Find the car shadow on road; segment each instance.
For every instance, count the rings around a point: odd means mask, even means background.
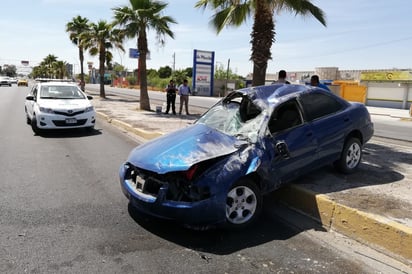
[[[62,129],[44,130],[39,134],[35,134],[43,138],[79,138],[92,136],[101,135],[102,133],[100,129],[87,129],[80,128],[76,129]]]
[[[166,240],[197,252],[202,252],[220,255],[232,254],[241,250],[275,241],[281,241],[286,240],[295,236],[303,231],[287,224],[279,219],[270,209],[281,205],[272,200],[265,199],[264,204],[268,206],[263,211],[259,219],[251,226],[246,229],[238,230],[240,229],[233,230],[221,227],[197,228],[193,227],[189,228],[171,221],[159,219],[145,214],[139,211],[129,204],[128,210],[131,217],[144,229]],[[307,228],[325,231],[321,226],[315,224]]]

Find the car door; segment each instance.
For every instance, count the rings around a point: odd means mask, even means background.
[[[302,111],[296,100],[292,99],[277,107],[273,112],[269,121],[268,128],[272,135],[271,142],[271,147],[274,152],[274,156],[272,160],[271,171],[281,182],[285,182],[297,177],[309,170],[315,157],[315,152],[317,148],[317,142],[310,125],[304,123]]]
[[[313,91],[300,96],[299,101],[304,111],[305,120],[309,123],[313,131],[314,137],[317,139],[318,145],[316,153],[316,160],[320,166],[326,164],[340,156],[343,147],[346,133],[352,122],[350,116],[346,110],[347,106],[336,97],[329,93]]]

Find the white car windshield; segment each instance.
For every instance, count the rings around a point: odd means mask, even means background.
[[[258,134],[266,112],[256,108],[251,112],[245,114],[246,110],[240,105],[245,105],[239,101],[232,100],[228,102],[217,104],[201,117],[196,123],[201,123],[220,131],[228,135],[234,136],[240,139],[246,139],[252,142],[256,142]],[[250,100],[248,104],[253,104]]]
[[[83,93],[75,86],[52,85],[51,85],[42,85],[40,91],[40,98],[43,99],[84,99],[85,97]]]

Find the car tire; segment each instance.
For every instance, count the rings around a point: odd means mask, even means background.
[[[31,124],[31,120],[27,112],[27,108],[25,107],[26,120],[26,124],[30,125]]]
[[[334,163],[335,167],[336,168],[341,172],[345,174],[350,174],[355,172],[358,168],[361,161],[363,152],[362,151],[362,146],[360,140],[357,138],[349,138],[345,143],[344,147],[342,151],[340,159],[338,160]]]
[[[226,223],[229,228],[241,229],[250,225],[257,220],[259,216],[262,209],[262,205],[263,201],[260,190],[254,182],[249,179],[242,179],[232,186],[227,194],[226,199]]]
[[[31,120],[31,125],[32,129],[35,134],[40,135],[41,131],[38,127],[37,124],[37,120],[35,115],[33,115],[33,118]]]

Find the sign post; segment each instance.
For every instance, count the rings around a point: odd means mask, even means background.
[[[206,96],[213,96],[214,72],[214,51],[208,51],[194,50],[193,65],[193,81],[192,79],[193,89],[197,95]]]
[[[137,83],[139,86],[140,82],[140,64],[139,66],[140,61],[139,60],[140,54],[138,50],[139,49],[133,48],[129,48],[129,58],[138,59],[137,62]]]

